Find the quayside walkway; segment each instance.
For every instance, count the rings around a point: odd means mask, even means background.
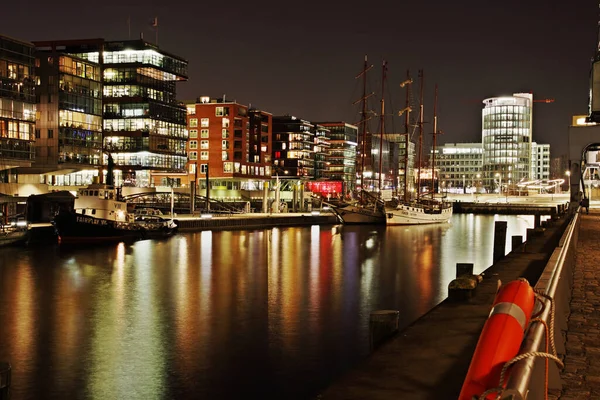
[[[573,288],[570,306],[570,313],[566,335],[566,355],[564,359],[565,368],[560,372],[564,387],[559,391],[550,393],[549,399],[571,400],[600,399],[600,209],[592,208],[589,214],[580,213],[581,219],[574,271]]]
[[[321,392],[316,398],[326,400],[357,399],[382,400],[395,399],[412,400],[457,399],[482,328],[489,314],[497,289],[498,280],[505,283],[523,276],[531,282],[536,282],[547,264],[570,220],[567,215],[562,215],[528,238],[526,243],[499,260],[485,271],[483,280],[477,287],[475,296],[467,301],[452,301],[446,300],[382,346],[362,363]]]

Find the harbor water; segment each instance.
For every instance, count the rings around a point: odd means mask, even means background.
[[[9,362],[12,367],[11,399],[201,399],[267,398],[310,399],[331,382],[363,359],[369,353],[369,314],[376,309],[399,309],[401,328],[408,325],[447,297],[447,285],[455,276],[455,263],[472,263],[477,274],[492,264],[494,221],[508,221],[507,253],[512,235],[526,235],[526,228],[533,228],[533,216],[454,215],[450,224],[430,226],[388,227],[341,225],[186,233],[164,240],[146,240],[128,244],[76,247],[3,248],[0,252],[0,362]]]

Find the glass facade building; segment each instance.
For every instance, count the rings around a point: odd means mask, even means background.
[[[35,65],[34,45],[4,36],[0,36],[0,183],[16,183],[17,178],[16,167],[30,167],[34,157],[35,123],[36,114],[34,69]]]
[[[40,136],[48,142],[38,144],[39,166],[61,165],[59,169],[82,168],[86,165],[99,167],[106,165],[109,151],[116,164],[117,185],[146,187],[154,184],[153,175],[179,173],[185,175],[187,134],[185,106],[176,100],[176,82],[187,79],[187,61],[164,51],[144,40],[108,41],[101,39],[36,42],[42,73],[39,88],[39,99],[42,110]]]
[[[518,181],[529,179],[531,164],[532,123],[532,115],[533,95],[529,93],[518,93],[510,97],[502,97],[490,98],[483,101],[482,120],[483,168],[483,177],[484,185],[493,190],[498,191],[498,182],[503,182],[503,186],[516,184]]]
[[[317,124],[328,129],[329,147],[326,158],[327,168],[324,175],[330,180],[343,181],[343,192],[354,191],[356,188],[356,163],[358,139],[358,127],[344,122],[318,122]]]
[[[281,177],[288,177],[313,179],[315,175],[315,161],[314,154],[315,138],[316,134],[312,123],[292,116],[273,116],[273,174],[277,174]]]
[[[69,172],[85,169],[98,169],[102,164],[102,95],[101,70],[99,64],[66,53],[60,44],[42,45],[36,42],[36,58],[38,63],[36,94],[38,105],[38,119],[36,125],[36,152],[34,168],[31,172],[49,176],[48,183],[65,185],[76,184],[68,178],[57,181],[56,176],[60,174],[60,170]],[[91,183],[91,176],[79,184]]]

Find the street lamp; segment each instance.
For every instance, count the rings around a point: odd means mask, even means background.
[[[465,181],[465,176],[463,173],[462,178],[463,190],[463,194],[466,194]]]
[[[570,194],[571,189],[570,178],[571,174],[570,171],[567,171],[565,172],[568,178],[568,188]]]

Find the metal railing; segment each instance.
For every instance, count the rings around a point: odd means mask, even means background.
[[[558,246],[553,253],[535,287],[536,291],[552,298],[554,302],[554,335],[559,356],[565,352],[563,331],[566,330],[572,286],[572,269],[574,265],[576,247],[578,238],[580,219],[577,211],[562,236]],[[531,400],[544,399],[547,388],[545,384],[545,365],[546,359],[539,357],[529,357],[516,363],[512,369],[505,389],[501,398],[508,400]],[[534,323],[527,332],[521,348],[520,354],[535,352],[546,352],[545,339],[546,334],[544,325],[540,323]],[[548,360],[548,388],[557,389],[561,387],[561,383],[559,371],[555,361]],[[539,318],[546,322],[551,330],[551,308],[548,302],[544,308],[539,302],[534,309],[534,314],[540,313]]]

